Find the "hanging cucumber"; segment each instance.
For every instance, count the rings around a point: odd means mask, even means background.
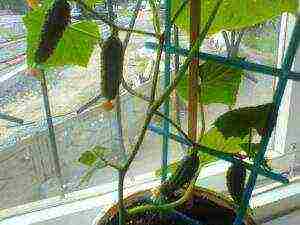
[[[69,24],[71,20],[71,16],[70,14],[71,8],[67,0],[55,0],[51,9],[47,12],[46,19],[43,26],[41,35],[41,39],[37,50],[35,53],[35,62],[39,64],[45,63],[52,54],[56,47],[60,39],[61,39],[66,28]]]
[[[235,163],[231,165],[231,166],[228,170],[226,176],[226,184],[229,192],[235,203],[239,204],[241,201],[244,191],[246,176],[246,170],[242,163]]]
[[[188,154],[183,157],[175,171],[168,180],[163,183],[160,188],[160,193],[167,198],[169,198],[175,191],[179,190],[185,186],[187,184],[189,184],[194,177],[198,170],[199,166],[199,158],[196,152],[191,154]]]
[[[118,32],[114,28],[111,36],[101,44],[102,51],[101,52],[101,95],[94,98],[78,110],[77,113],[80,113],[96,103],[99,99],[104,97],[107,101],[104,102],[98,106],[99,108],[107,111],[111,111],[114,107],[114,103],[113,101],[117,96],[119,91],[119,87],[121,80],[123,72],[123,46],[121,41],[118,37]]]
[[[123,71],[123,48],[121,40],[118,37],[117,32],[113,32],[111,36],[105,41],[102,46],[101,59],[101,87],[102,95],[109,101],[114,100],[117,95],[119,91],[119,87]]]

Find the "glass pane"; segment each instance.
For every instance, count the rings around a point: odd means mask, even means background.
[[[78,198],[102,194],[117,189],[118,174],[116,170],[107,166],[97,170],[89,181],[80,185],[80,181],[90,168],[79,162],[80,157],[87,151],[100,146],[104,148],[103,155],[109,162],[120,163],[127,159],[136,142],[147,112],[147,104],[142,100],[129,94],[123,88],[120,99],[121,111],[118,115],[116,108],[108,112],[101,108],[102,99],[85,111],[78,114],[77,109],[101,94],[100,84],[101,56],[101,48],[96,46],[87,68],[68,66],[48,70],[46,75],[51,109],[58,151],[58,159],[55,159],[49,136],[40,82],[27,74],[25,56],[26,42],[25,38],[26,32],[21,20],[21,15],[0,15],[0,102],[1,112],[24,120],[24,124],[18,124],[0,119],[0,188],[1,210],[21,205],[25,211],[29,208],[35,210],[35,206],[25,204],[37,201],[46,207],[60,200],[73,200]],[[208,131],[217,117],[231,109],[268,103],[272,100],[275,84],[274,77],[256,73],[244,71],[236,96],[236,103],[231,107],[217,102],[204,107],[206,128]],[[277,66],[280,26],[280,17],[244,31],[239,46],[238,56],[247,61],[272,66]],[[132,35],[125,55],[124,66],[124,77],[130,87],[149,97],[156,52],[145,47],[145,42],[156,42],[155,38],[146,38],[141,35]],[[137,186],[145,180],[158,180],[154,173],[161,165],[162,136],[148,130],[142,146],[127,174],[125,187]],[[187,133],[187,101],[173,93],[170,97],[170,117]],[[203,52],[226,57],[228,51],[222,32],[206,39],[201,49]],[[187,147],[170,139],[168,158],[169,163],[175,162],[185,154]],[[139,15],[135,28],[153,32],[152,19],[147,6]],[[116,22],[122,25],[127,25],[133,10],[132,3],[117,8],[119,16]],[[163,76],[164,54],[163,52],[157,96],[161,95],[165,89]],[[271,165],[279,171],[293,170],[279,159]],[[188,48],[189,38],[185,32],[180,31],[179,40],[181,47]],[[163,128],[163,119],[155,115],[150,124]],[[104,39],[109,35],[109,27],[99,23]],[[224,189],[224,179],[220,182],[219,177],[207,179],[209,183],[222,184]],[[287,162],[294,158],[294,153],[284,155],[281,159]],[[61,185],[57,176],[57,168],[62,172]],[[200,133],[202,127],[199,112],[198,129]],[[172,61],[171,71],[173,80],[175,67]],[[172,133],[179,134],[175,128],[170,125]],[[120,38],[124,41],[125,33],[120,31]],[[260,178],[259,184],[266,184],[264,179]],[[234,32],[227,32],[230,38],[234,36]],[[235,33],[235,39],[239,38],[240,33]],[[273,139],[269,149],[273,151]],[[121,121],[122,135],[119,131]],[[60,192],[62,187],[65,195]],[[103,10],[100,4],[98,10]],[[182,63],[185,57],[180,57]]]

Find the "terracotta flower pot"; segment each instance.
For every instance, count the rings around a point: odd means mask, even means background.
[[[193,192],[193,200],[182,205],[176,209],[177,212],[199,222],[199,224],[212,225],[232,225],[235,218],[235,210],[237,206],[230,200],[213,191],[196,187]],[[183,217],[173,214],[167,215],[156,212],[146,212],[146,213],[133,216],[128,216],[127,219],[126,224],[139,225],[169,225],[190,224],[185,221],[179,220]],[[113,205],[101,218],[95,220],[95,225],[118,225],[118,209],[117,205]],[[145,203],[145,199],[152,195],[150,190],[145,191],[137,192],[127,197],[124,201],[126,209]],[[256,225],[251,215],[247,214],[245,218],[244,225]]]

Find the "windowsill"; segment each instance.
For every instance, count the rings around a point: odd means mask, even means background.
[[[113,193],[117,191],[117,180],[116,182],[110,183],[89,188],[78,191],[73,192],[65,195],[65,197],[59,196],[54,197],[18,206],[2,210],[0,210],[0,221],[4,218],[12,218],[16,216],[23,216],[23,214],[34,213],[37,211],[41,211],[56,207],[60,207],[66,205],[75,203],[80,201],[84,201],[88,199],[100,198],[111,195],[114,196],[118,196]],[[130,193],[138,190],[142,190],[148,188],[159,185],[159,179],[155,177],[154,173],[149,173],[139,176],[135,177],[135,182],[125,182],[126,190],[124,190]],[[222,176],[230,164],[230,163],[222,161],[219,161],[211,164],[212,166],[204,167],[199,176],[200,180],[210,179],[216,176]],[[118,199],[116,198],[111,201],[116,201]],[[142,186],[145,188],[140,188]]]
[[[74,192],[66,195],[66,198],[58,197],[51,198],[28,204],[0,211],[0,217],[2,221],[0,225],[28,225],[69,215],[83,211],[95,209],[99,209],[99,213],[117,201],[117,190],[111,187],[117,187],[116,182],[111,183]],[[289,185],[283,185],[277,182],[255,189],[250,204],[254,208],[255,216],[258,221],[266,221],[271,217],[277,216],[296,208],[300,205],[300,178],[293,179]],[[224,175],[226,169],[230,164],[226,162],[217,162],[204,169],[200,175],[200,179],[199,184],[204,187],[216,189],[221,192],[225,192]],[[127,183],[127,187],[124,194],[132,193],[159,185],[159,180],[151,173],[137,176],[134,183]]]

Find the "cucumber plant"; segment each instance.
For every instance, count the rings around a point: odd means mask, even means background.
[[[71,21],[71,7],[67,0],[55,0],[52,7],[48,10],[46,18],[44,23],[38,48],[35,53],[35,62],[39,64],[46,62],[56,48],[59,41],[62,37],[65,30]]]
[[[241,81],[244,77],[244,72],[240,69],[236,69],[211,61],[206,61],[199,66],[199,104],[208,105],[215,103],[225,104],[229,107],[229,111],[217,118],[209,128],[204,130],[199,138],[199,144],[232,154],[240,154],[244,152],[248,158],[253,159],[256,153],[255,144],[252,139],[252,130],[262,137],[265,133],[267,116],[272,109],[272,103],[261,105],[234,109]],[[51,51],[39,53],[44,40],[43,27],[49,21],[47,12],[52,12],[54,5],[61,0],[45,0],[42,5],[34,9],[25,16],[24,21],[28,31],[27,63],[31,67],[38,63],[42,63],[45,68],[56,66],[72,65],[87,66],[92,52],[99,42],[103,42],[96,22],[88,19],[74,23],[69,23],[69,17],[62,17],[65,19],[60,29],[64,32],[57,32],[52,44]],[[159,10],[159,3],[154,0],[150,0],[153,15],[154,33],[120,26],[109,20],[100,13],[96,12],[93,7],[98,0],[63,0],[66,7],[69,1],[78,4],[88,13],[108,24],[112,30],[118,30],[156,37],[159,44],[156,60],[150,99],[132,90],[128,92],[137,96],[148,102],[149,106],[143,127],[131,152],[128,156],[126,162],[118,163],[109,162],[103,155],[104,148],[96,146],[94,150],[87,150],[80,159],[80,162],[91,168],[88,177],[97,169],[102,168],[99,163],[115,168],[119,173],[119,224],[124,224],[126,214],[123,199],[124,178],[132,162],[139,151],[142,144],[149,124],[154,114],[161,116],[176,126],[176,123],[157,112],[160,106],[170,95],[176,87],[180,97],[187,100],[188,81],[180,71],[171,86],[165,90],[160,98],[155,98],[159,68],[165,37],[165,33],[161,31],[160,22],[157,18]],[[257,0],[254,5],[253,0],[226,0],[220,1],[205,0],[202,1],[200,26],[208,28],[208,36],[224,30],[235,33],[241,32],[245,29],[280,15],[284,12],[296,13],[298,0],[275,0],[271,1]],[[104,41],[102,60],[102,76],[103,80],[102,89],[105,97],[109,100],[114,99],[118,94],[119,85],[122,78],[123,56],[124,50],[119,39],[113,34],[108,40]],[[176,191],[193,185],[199,173],[199,168],[214,159],[202,153],[192,151],[192,154],[185,156],[182,161],[170,165],[171,176],[166,182],[161,191],[164,196],[168,196],[171,191]],[[189,32],[190,17],[188,5],[179,0],[173,0],[172,5],[173,22],[182,30]],[[230,192],[235,201],[239,201],[242,192],[245,175],[244,169],[234,165],[228,174],[228,181]],[[183,64],[184,68],[188,67],[196,50],[205,38],[200,36],[191,48],[189,55]],[[231,48],[227,48],[229,57],[238,57],[238,46],[242,35],[238,35],[236,41],[232,41]],[[209,127],[205,123],[206,119],[201,117],[202,128]],[[147,207],[131,211],[139,212],[149,209],[148,205]],[[175,205],[167,206],[172,208],[183,201],[178,201]],[[237,173],[239,179],[233,179]],[[181,127],[176,128],[184,133]],[[201,107],[203,117],[205,113]],[[187,198],[185,193],[182,198]],[[158,207],[153,204],[152,208]]]
[[[112,34],[108,39],[104,41],[102,45],[101,58],[101,86],[102,94],[108,101],[115,99],[119,91],[119,87],[123,71],[123,49],[121,40],[118,38],[117,34]]]

